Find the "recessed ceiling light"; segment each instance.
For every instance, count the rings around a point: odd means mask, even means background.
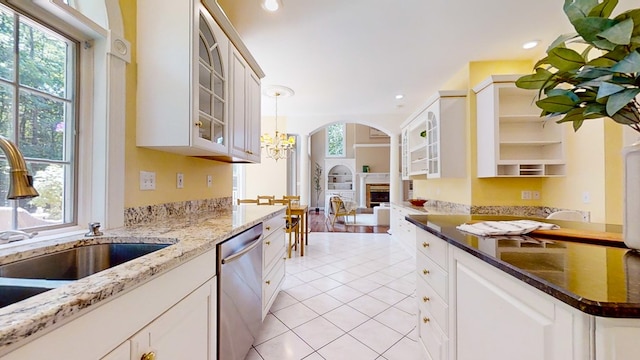
[[[395,97],[395,99],[399,100],[404,98],[404,95],[402,94],[397,94]]]
[[[523,44],[522,47],[524,49],[531,49],[535,47],[539,44],[539,41],[537,40],[532,40],[534,41],[530,41]]]
[[[282,5],[280,0],[261,0],[262,6],[265,10],[273,12],[277,11]]]

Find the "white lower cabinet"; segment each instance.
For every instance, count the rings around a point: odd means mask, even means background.
[[[640,324],[638,319],[617,319],[596,317],[595,324],[596,329],[595,334],[595,338],[596,359],[601,360],[634,360],[640,357],[639,351],[640,349],[638,342],[640,338]]]
[[[72,360],[100,359],[107,360],[139,360],[145,353],[154,352],[156,360],[192,359],[215,360],[217,343],[216,254],[215,248],[187,262],[100,305],[96,305],[94,309],[61,323],[57,327],[2,356],[2,360],[39,359],[46,353],[46,358]]]
[[[461,360],[506,359],[533,360],[579,360],[590,359],[590,324],[592,317],[553,298],[537,290],[455,247],[452,268],[455,272],[455,307],[456,325],[454,334],[456,359]]]
[[[410,254],[415,257],[416,226],[409,222],[404,218],[408,215],[424,214],[417,210],[413,210],[400,205],[392,204],[391,206],[390,221],[390,231],[394,240],[398,242],[400,246]]]
[[[450,359],[465,360],[513,359],[524,360],[582,360],[627,359],[613,356],[616,348],[628,350],[640,336],[640,329],[631,336],[626,333],[617,337],[615,331],[607,333],[604,329],[598,337],[598,356],[594,358],[594,317],[569,306],[490,265],[478,258],[424,230],[417,228],[415,245],[417,274],[416,285],[416,296],[418,303],[418,335],[427,359],[440,360]],[[618,321],[622,319],[605,319],[600,321]],[[606,355],[601,348],[610,349]]]
[[[214,280],[208,282],[195,291],[155,320],[131,338],[131,360],[142,360],[151,359],[160,360],[183,359],[216,359],[216,345],[215,329],[211,325],[216,317],[215,301],[216,297],[216,284]],[[151,353],[155,357],[150,357]]]
[[[282,216],[278,215],[277,216],[263,223],[263,238],[262,299],[262,319],[264,320],[280,289],[284,280],[285,274],[285,254],[286,248],[284,227],[286,222]]]

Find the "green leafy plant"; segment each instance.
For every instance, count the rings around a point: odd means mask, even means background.
[[[322,191],[321,181],[322,177],[321,178],[323,169],[317,162],[315,162],[314,174],[313,179],[314,185],[314,189],[316,192],[316,207],[318,207],[319,201],[320,196]]]
[[[640,92],[640,9],[632,9],[610,18],[619,0],[565,0],[563,9],[576,32],[559,36],[547,49],[547,56],[537,62],[534,67],[535,73],[517,79],[516,87],[539,90],[536,105],[542,109],[541,116],[553,116],[565,115],[557,123],[572,122],[575,132],[579,129],[585,120],[608,117],[618,123],[629,126],[640,133],[640,105],[636,97]]]

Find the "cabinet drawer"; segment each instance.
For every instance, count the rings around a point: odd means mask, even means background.
[[[435,322],[439,326],[443,333],[448,334],[448,306],[441,298],[431,286],[421,279],[418,279],[416,286],[416,294],[419,308],[431,314],[430,320]]]
[[[448,250],[448,246],[447,242],[421,229],[417,229],[416,241],[417,240],[416,246],[419,250],[428,257],[434,261],[444,269],[447,269]]]
[[[274,232],[280,229],[283,229],[285,225],[284,214],[284,213],[274,216],[274,217],[263,222],[263,238],[267,238],[269,236]]]
[[[438,265],[432,260],[422,253],[418,251],[416,255],[418,278],[422,279],[428,283],[445,302],[448,302],[447,290],[448,278],[448,274]]]
[[[263,253],[262,251],[263,259],[263,274],[268,273],[275,263],[277,259],[280,259],[284,257],[285,249],[285,241],[284,230],[278,226],[277,230],[267,237],[263,238]]]
[[[262,288],[263,310],[263,319],[265,317],[277,295],[278,291],[280,288],[285,275],[285,259],[280,259],[276,264],[272,270],[263,279]]]
[[[431,319],[432,315],[421,309],[419,312],[419,316],[418,335],[420,340],[427,351],[429,356],[434,360],[444,360],[448,359],[448,339],[438,328]]]

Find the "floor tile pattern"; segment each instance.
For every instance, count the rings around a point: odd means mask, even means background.
[[[246,360],[339,360],[343,359],[354,360],[421,360],[426,358],[416,340],[417,304],[415,297],[415,260],[393,242],[388,234],[354,233],[322,233],[314,232],[309,234],[309,245],[305,248],[305,257],[294,256],[286,262],[286,276],[282,290],[277,297]]]

